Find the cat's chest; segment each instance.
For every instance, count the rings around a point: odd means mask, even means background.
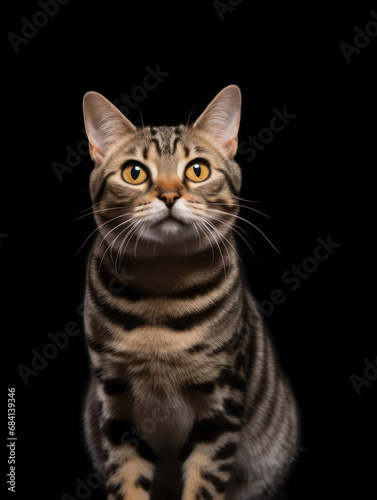
[[[213,377],[221,366],[221,359],[209,359],[204,353],[194,353],[190,351],[190,347],[175,344],[174,342],[158,343],[159,332],[154,334],[156,345],[152,341],[144,343],[134,342],[132,349],[132,357],[128,356],[124,361],[123,369],[125,374],[132,384],[135,391],[143,395],[148,394],[154,394],[171,396],[182,392],[186,392],[187,386],[198,381],[207,380]]]
[[[186,441],[193,427],[195,421],[202,418],[208,417],[215,409],[217,402],[217,398],[215,394],[198,393],[197,391],[188,389],[184,390],[176,388],[172,391],[172,385],[169,389],[165,390],[145,392],[140,391],[135,388],[133,392],[133,419],[142,436],[154,450],[158,453],[168,448],[172,452],[176,451],[179,452]]]
[[[183,445],[188,435],[192,428],[196,415],[196,408],[189,399],[182,394],[178,393],[168,396],[152,393],[142,395],[137,393],[133,399],[134,403],[133,419],[142,436],[157,453],[168,445],[173,450],[179,450]]]
[[[185,350],[168,355],[166,351],[163,355],[150,352],[144,362],[134,363],[126,368],[130,377],[132,397],[132,419],[153,448],[158,451],[169,443],[173,449],[180,449],[186,440],[196,419],[205,417],[212,413],[216,404],[216,388],[210,393],[201,391],[196,388],[204,382],[213,379],[221,368],[221,362],[219,358],[205,359],[198,352],[193,355]]]
[[[192,382],[207,380],[213,377],[221,368],[225,361],[225,354],[219,353],[215,356],[210,355],[211,350],[218,346],[215,338],[208,339],[209,335],[203,326],[179,333],[170,329],[151,326],[146,326],[133,332],[128,332],[116,346],[125,353],[123,361],[123,368],[127,375],[134,383],[139,385],[145,390],[158,392],[161,388],[170,389],[175,392]]]

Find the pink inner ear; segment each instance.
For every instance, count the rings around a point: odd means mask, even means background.
[[[90,140],[89,141],[89,149],[90,155],[92,159],[95,163],[101,163],[103,160],[103,156],[99,147],[95,145],[92,144]]]
[[[234,157],[237,151],[238,141],[237,137],[233,139],[231,139],[226,143],[225,148],[226,152],[228,153],[229,157]]]

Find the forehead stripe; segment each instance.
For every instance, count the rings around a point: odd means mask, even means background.
[[[224,170],[220,168],[217,168],[217,170],[221,171],[225,177],[230,188],[232,192],[232,194],[237,195],[238,193],[238,192],[234,186],[234,185],[228,173]]]
[[[160,157],[162,153],[160,144],[159,143],[158,139],[154,138],[155,139],[151,139],[151,143],[152,141],[155,145],[157,152],[157,153]]]
[[[173,152],[172,154],[174,155],[176,151],[177,144],[180,140],[180,137],[176,137],[174,140],[173,145]]]

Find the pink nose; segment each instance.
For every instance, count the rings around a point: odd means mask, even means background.
[[[176,191],[165,191],[160,194],[160,199],[163,200],[168,208],[171,208],[177,199],[181,198],[180,197],[179,193]]]

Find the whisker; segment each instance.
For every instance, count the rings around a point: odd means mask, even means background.
[[[200,233],[198,229],[195,221],[193,221],[193,226],[198,236],[199,242],[199,250],[200,250],[202,245],[201,244],[201,238]]]
[[[115,207],[103,209],[93,211],[89,213],[75,219],[74,218],[74,222],[88,216],[93,215],[97,213],[101,213],[106,211],[123,209],[124,208],[128,208],[125,206],[123,207],[121,206],[117,207]],[[130,212],[129,213],[125,213],[122,215],[128,215],[132,213]]]
[[[125,232],[133,227],[134,223],[135,222],[132,222],[125,227],[116,237],[113,241],[110,246],[110,256],[112,261],[115,265],[115,271],[116,269],[116,264],[119,251],[119,248],[114,262],[113,251],[116,240]]]
[[[145,128],[142,114],[141,107],[139,107],[140,116],[143,129],[144,128]]]
[[[112,255],[112,249],[116,241],[121,234],[122,234],[123,230],[122,230],[110,244],[108,244],[102,256],[99,266],[98,271],[99,271],[102,265],[102,263],[108,250],[110,249],[110,255],[112,260],[113,260]],[[111,232],[117,229],[122,225],[130,221],[132,219],[127,219],[129,220],[124,221],[111,230],[105,235],[100,244],[98,247],[98,253],[103,243]],[[128,226],[124,229],[127,230]]]
[[[136,225],[139,222],[136,220],[128,226],[127,227],[126,229],[122,231],[122,233],[128,230],[128,231],[125,235],[122,240],[122,242],[117,252],[116,258],[115,261],[115,271],[117,268],[117,262],[122,259],[122,248],[127,239],[130,235],[131,234],[133,229]]]
[[[279,255],[281,255],[281,252],[277,249],[263,232],[255,225],[249,221],[248,220],[236,215],[232,214],[231,213],[232,216],[237,218],[247,223],[256,229],[259,233],[263,235],[263,236],[266,240]],[[226,212],[219,210],[207,208],[206,210],[213,211],[223,214],[228,215],[228,216],[231,215]]]
[[[217,217],[211,214],[210,218],[218,221],[226,225],[231,229],[235,231],[245,242],[247,244],[254,255],[257,258],[248,243],[245,239],[234,227],[236,227],[241,231],[249,238],[250,238],[250,236],[248,232],[244,229],[233,222],[232,224],[226,222],[219,217]],[[199,207],[196,209],[204,213],[206,208],[199,208]],[[193,213],[198,216],[194,209]],[[199,216],[202,217],[202,215]],[[232,214],[227,214],[230,215]]]
[[[263,201],[259,200],[252,200],[245,198],[239,197],[235,195],[233,195],[233,197],[242,201],[248,202],[251,203],[260,203]]]
[[[122,222],[109,231],[103,238],[100,244],[98,248],[99,251],[103,243],[111,232],[112,232],[118,228],[122,225],[125,224],[131,220],[133,219],[131,218],[124,221]],[[112,245],[114,244],[116,240],[116,239],[120,236],[118,235],[111,244]]]
[[[258,258],[253,250],[249,244],[243,236],[235,229],[234,225],[226,223],[226,222],[219,218],[214,216],[210,216],[220,223],[224,224],[236,233],[243,240],[250,250],[255,258],[260,263],[259,259]],[[236,225],[237,228],[241,230],[248,236],[248,234],[243,228],[239,227]],[[242,262],[242,259],[239,260]]]
[[[184,240],[182,240],[182,242],[185,248],[186,255],[188,255],[188,252],[187,247]]]
[[[92,209],[97,205],[100,203],[98,202],[85,209],[73,215],[75,216],[79,215]]]
[[[225,263],[224,257],[219,244],[216,238],[215,241],[215,242],[219,250],[220,255],[222,260],[224,272],[225,278],[227,278]],[[206,220],[202,217],[202,221],[205,225],[209,225],[211,227]],[[210,234],[210,231],[209,232]],[[221,239],[220,240],[221,242]],[[229,253],[228,254],[229,256]]]
[[[211,247],[212,253],[212,261],[211,265],[213,265],[215,258],[213,246],[211,241],[207,233],[209,232],[208,228],[206,228],[202,222],[198,220],[197,222],[198,224],[202,229],[205,236],[206,236]]]
[[[77,254],[83,247],[93,234],[97,232],[100,228],[107,224],[112,222],[113,221],[118,218],[123,217],[124,214],[121,215],[116,217],[115,217],[97,227],[94,231],[91,232],[84,242],[80,247],[75,253],[74,255],[78,255]]]
[[[121,259],[124,254],[130,241],[132,235],[136,230],[138,226],[141,221],[137,220],[139,221],[135,221],[135,224],[134,222],[133,226],[127,234],[124,241],[128,238],[128,240],[123,252],[123,255],[121,252]]]
[[[233,245],[216,227],[216,226],[209,221],[207,219],[207,221],[220,236],[223,240],[224,238],[232,248],[235,253],[240,261],[241,263],[242,261],[242,260],[238,253],[236,249]],[[225,245],[224,243],[223,243],[227,251],[229,259],[230,259],[230,257],[228,249]],[[222,222],[225,222],[218,218],[215,218],[218,220]],[[232,228],[230,229],[234,229],[229,225],[227,226]]]
[[[192,108],[186,121],[186,124],[185,125],[187,126],[191,117],[193,111],[199,100],[200,99],[197,99]]]
[[[146,246],[148,247],[151,239],[152,234],[151,236],[151,232],[150,232]]]
[[[234,204],[220,203],[215,202],[212,204],[216,205],[235,206],[248,209],[253,211],[271,220],[271,217],[258,210],[254,209],[254,208],[239,204],[233,203]]]
[[[136,260],[137,258],[137,246],[140,239],[143,228],[145,227],[146,221],[140,221],[142,222],[142,226],[141,227],[135,243],[134,254]]]

